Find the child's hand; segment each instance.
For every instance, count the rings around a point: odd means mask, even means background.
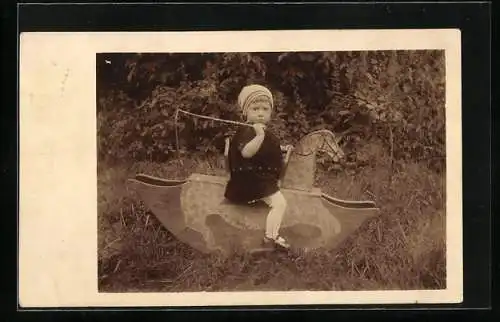
[[[264,136],[265,132],[264,131],[265,127],[264,125],[259,123],[255,123],[254,125],[253,123],[253,127],[255,131],[257,136]]]

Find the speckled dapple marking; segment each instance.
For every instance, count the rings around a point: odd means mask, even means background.
[[[264,233],[266,219],[269,209],[266,205],[260,202],[252,205],[238,205],[230,203],[224,199],[224,190],[229,176],[210,176],[194,173],[187,180],[179,181],[161,179],[141,174],[128,181],[129,186],[138,193],[140,197],[162,223],[169,230],[181,240],[202,251],[207,252],[219,250],[227,254],[235,249],[250,250],[259,247]],[[333,248],[363,223],[367,219],[377,214],[378,210],[372,202],[358,202],[338,200],[321,192],[318,188],[313,187],[316,151],[323,150],[335,159],[343,156],[333,134],[328,131],[318,131],[305,136],[291,154],[289,164],[283,181],[282,192],[287,200],[288,206],[282,224],[281,234],[289,240],[293,245],[307,250],[316,249],[320,247]]]

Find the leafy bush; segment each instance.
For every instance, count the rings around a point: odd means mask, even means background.
[[[109,161],[138,160],[165,161],[175,156],[178,142],[181,154],[200,153],[221,153],[225,137],[234,130],[234,126],[179,114],[177,125],[179,142],[176,141],[175,111],[179,108],[194,113],[230,120],[241,120],[236,101],[239,92],[244,85],[255,82],[267,85],[273,92],[276,102],[275,120],[272,125],[281,139],[292,144],[302,135],[319,128],[326,128],[338,133],[345,133],[344,147],[356,163],[362,164],[356,152],[361,147],[376,141],[382,143],[394,162],[411,160],[425,162],[436,170],[444,170],[445,152],[445,76],[444,51],[422,51],[318,52],[260,53],[151,54],[101,54],[98,58],[98,123],[99,159]]]

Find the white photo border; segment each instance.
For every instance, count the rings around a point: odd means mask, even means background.
[[[459,303],[463,302],[462,213],[461,44],[459,29],[397,29],[391,30],[311,30],[187,32],[28,32],[20,34],[19,143],[20,160],[19,167],[19,305],[24,308],[56,307],[227,306],[277,305]],[[443,290],[295,292],[209,292],[169,293],[99,293],[97,278],[97,190],[96,101],[96,53],[145,52],[244,52],[414,50],[431,49],[445,50],[446,62],[446,248],[447,288]]]

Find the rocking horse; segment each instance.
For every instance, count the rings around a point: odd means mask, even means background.
[[[171,180],[140,174],[127,181],[129,189],[134,191],[165,227],[181,241],[204,253],[219,251],[227,255],[236,249],[250,251],[259,248],[265,228],[266,218],[269,210],[265,204],[259,202],[249,205],[232,204],[224,198],[225,186],[228,180],[229,172],[226,165],[226,176],[214,176],[194,173],[184,180]],[[334,249],[342,241],[356,230],[363,222],[379,213],[373,201],[349,201],[337,199],[324,193],[318,188],[313,186],[316,167],[316,155],[320,150],[337,162],[345,156],[338,144],[338,140],[332,132],[327,130],[318,130],[303,136],[292,150],[284,151],[284,160],[285,166],[280,183],[282,192],[288,204],[281,227],[280,233],[294,246],[306,251],[322,248]],[[230,142],[228,137],[225,148],[226,161]]]

